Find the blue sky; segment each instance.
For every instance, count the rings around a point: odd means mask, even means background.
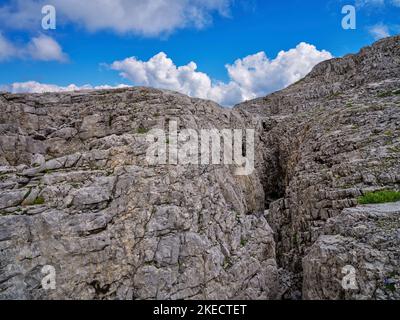
[[[277,90],[302,76],[315,64],[329,57],[328,54],[319,54],[323,50],[336,57],[355,52],[381,37],[400,33],[400,0],[363,0],[351,1],[329,0],[250,1],[210,0],[201,1],[169,0],[183,13],[172,19],[165,8],[154,9],[142,8],[143,14],[134,6],[126,4],[126,0],[102,1],[108,3],[108,8],[102,10],[97,7],[102,0],[92,0],[93,7],[79,8],[79,1],[69,0],[45,1],[45,4],[53,4],[57,11],[57,30],[43,30],[40,25],[42,0],[0,0],[0,33],[4,43],[0,47],[0,86],[31,81],[64,87],[73,84],[79,87],[88,84],[92,86],[125,84],[130,85],[148,85],[175,89],[194,96],[199,95],[226,104],[233,103]],[[169,57],[174,65],[169,67],[168,76],[180,78],[173,84],[164,79],[158,80],[150,73],[154,71],[151,65],[141,66],[135,62],[145,62],[163,51],[168,57],[161,57],[154,67],[162,69]],[[340,24],[344,15],[340,12],[345,4],[355,5],[357,9],[357,30],[344,30]],[[276,68],[270,65],[280,51],[288,52],[303,42],[316,47],[299,49],[281,60]],[[212,86],[219,85],[212,93],[202,95],[207,89],[198,89],[208,85],[203,73],[213,82]],[[197,69],[175,71],[170,68],[188,65],[192,60],[196,63]],[[254,58],[235,66],[235,61],[249,56]],[[112,6],[125,12],[122,18],[115,13]],[[146,77],[139,77],[134,73],[146,72]],[[285,67],[294,70],[295,75],[289,74]],[[231,65],[231,74],[227,72],[226,64]],[[124,61],[130,57],[136,57],[136,61]],[[263,76],[268,80],[269,84],[263,85]],[[43,52],[49,45],[51,53]],[[262,51],[266,55],[252,56]],[[118,67],[112,64],[121,61]],[[117,21],[118,25],[114,27],[113,21]],[[133,62],[136,68],[131,68]]]

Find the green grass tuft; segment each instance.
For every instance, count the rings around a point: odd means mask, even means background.
[[[143,128],[142,127],[138,129],[137,132],[139,134],[145,134],[149,132],[150,130],[151,129]]]
[[[226,270],[230,268],[231,268],[232,264],[233,266],[231,259],[229,257],[225,257],[223,265],[224,270]]]
[[[388,291],[394,292],[396,291],[396,287],[394,283],[393,285],[392,283],[390,284],[386,284],[385,287]]]
[[[400,146],[392,146],[394,147],[389,147],[388,150],[389,152],[394,153],[400,153]]]
[[[384,98],[385,97],[389,97],[395,95],[400,95],[400,89],[396,89],[398,90],[390,91],[382,92],[378,94],[378,97]]]
[[[45,203],[45,199],[42,197],[37,197],[33,203],[33,205],[43,205]]]
[[[360,204],[371,204],[388,203],[393,202],[400,201],[400,192],[396,191],[384,190],[383,191],[371,192],[366,193],[364,196],[358,198],[359,205]]]

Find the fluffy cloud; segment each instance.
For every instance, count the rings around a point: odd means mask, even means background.
[[[129,80],[134,84],[174,90],[191,96],[213,100],[225,105],[232,105],[239,102],[261,96],[283,88],[300,79],[310,72],[313,66],[322,61],[332,58],[331,54],[325,50],[321,51],[317,50],[315,46],[305,43],[300,43],[296,48],[286,51],[281,51],[276,58],[271,60],[262,52],[239,59],[231,65],[226,65],[230,79],[228,83],[212,81],[207,74],[197,71],[197,65],[193,62],[183,66],[176,66],[166,54],[162,52],[156,55],[147,61],[141,61],[134,57],[115,62],[111,65],[112,69],[119,71],[121,76]]]
[[[161,52],[147,61],[141,61],[134,57],[112,63],[109,68],[120,72],[121,77],[129,80],[135,85],[154,87],[176,91],[195,97],[213,100],[225,106],[231,106],[242,101],[262,96],[285,87],[301,79],[319,62],[332,58],[331,54],[325,50],[319,51],[315,46],[302,42],[294,48],[287,51],[282,51],[273,59],[269,59],[263,51],[235,61],[232,65],[226,65],[227,70],[230,80],[226,83],[218,81],[214,81],[205,73],[198,71],[196,63],[192,62],[182,66],[177,66],[165,53]],[[102,89],[126,87],[126,85],[112,86],[95,86],[87,85],[79,87],[73,84],[66,87],[29,81],[31,82],[16,83],[0,88],[4,91],[9,91],[15,93],[27,92],[34,93],[84,90],[85,89]]]
[[[33,38],[26,48],[27,54],[31,57],[36,60],[47,61],[56,61],[63,62],[67,60],[67,55],[63,51],[61,47],[55,40],[50,37],[43,35],[39,35],[41,36]]]
[[[2,1],[2,5],[0,7],[0,20],[3,28],[4,27],[19,29],[32,29],[36,26],[40,26],[40,21],[42,17],[40,16],[41,8],[40,4],[36,1],[32,0],[24,1],[26,0],[12,0],[8,1]]]
[[[224,16],[228,16],[232,0],[106,0],[92,0],[88,1],[76,0],[54,0],[50,3],[56,7],[58,16],[62,22],[70,22],[79,24],[92,31],[107,29],[122,33],[131,32],[147,36],[155,36],[160,34],[173,32],[174,30],[191,26],[198,28],[203,28],[212,22],[212,14],[217,13]],[[11,0],[0,8],[0,20],[5,21],[9,28],[31,28],[39,23],[40,18],[37,14],[42,6],[48,4],[48,0]]]
[[[13,57],[17,54],[17,50],[11,42],[9,41],[0,33],[0,61],[8,60],[9,59]]]
[[[379,40],[383,38],[387,37],[391,35],[391,33],[398,33],[398,26],[394,25],[387,25],[383,23],[379,23],[368,27],[367,29],[369,33],[375,40]],[[371,9],[369,10],[374,10],[383,8],[387,8],[394,9],[389,6],[400,7],[400,0],[356,0],[356,6],[360,8],[364,8],[365,7]]]
[[[14,58],[23,59],[29,58],[34,60],[47,61],[54,61],[65,62],[67,59],[67,55],[63,51],[61,47],[55,40],[50,37],[44,35],[40,35],[31,39],[29,43],[23,46],[17,46],[13,44],[8,40],[0,33],[0,61],[2,61]]]
[[[373,36],[375,40],[377,40],[390,36],[389,27],[381,23],[379,24],[377,24],[369,28],[369,33]]]
[[[207,94],[211,87],[211,79],[204,73],[196,71],[198,66],[193,62],[183,66],[177,67],[173,62],[165,53],[161,52],[153,57],[149,61],[143,62],[133,57],[120,61],[114,62],[111,66],[112,69],[120,71],[121,76],[131,81],[136,85],[148,86],[173,90],[183,92],[189,95],[203,98],[207,98]]]
[[[106,85],[100,86],[93,86],[89,85],[79,86],[73,84],[64,87],[50,84],[44,84],[34,81],[29,81],[27,82],[23,82],[15,83],[8,85],[0,86],[0,91],[5,91],[13,93],[35,93],[56,92],[60,92],[75,91],[84,90],[103,89],[107,89],[120,88],[129,87],[126,85],[110,86]]]
[[[318,51],[315,46],[302,42],[293,49],[279,52],[276,58],[272,60],[268,59],[265,53],[261,52],[236,61],[233,65],[227,65],[228,72],[231,79],[240,86],[247,96],[246,98],[252,98],[256,96],[261,96],[266,94],[283,88],[299,80],[309,73],[314,66],[320,62],[332,58],[331,54],[324,50]]]

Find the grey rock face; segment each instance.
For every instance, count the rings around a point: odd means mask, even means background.
[[[342,214],[328,220],[324,230],[324,234],[314,244],[307,255],[303,260],[304,282],[303,292],[306,299],[400,299],[400,203],[392,204],[370,205],[343,210]],[[341,272],[346,265],[354,267],[355,286],[348,290],[347,281],[342,286],[344,274]]]
[[[299,82],[277,93],[239,105],[236,109],[249,111],[262,120],[264,131],[261,138],[264,143],[262,175],[266,202],[269,207],[268,221],[275,233],[278,265],[292,275],[292,287],[285,295],[292,297],[294,291],[305,289],[304,296],[312,298],[319,298],[325,295],[310,295],[308,291],[314,284],[307,284],[308,278],[302,280],[303,270],[302,258],[306,256],[315,242],[326,233],[325,226],[328,219],[344,214],[343,209],[357,206],[357,198],[366,192],[385,189],[400,190],[400,111],[400,36],[381,40],[357,54],[324,62],[316,66],[310,74]],[[387,243],[387,250],[395,250],[394,243]],[[360,298],[363,294],[348,296]],[[328,293],[325,297],[334,297]],[[313,273],[312,268],[306,272]]]
[[[178,94],[150,89],[138,88],[129,90],[37,95],[2,95],[0,101],[0,123],[8,129],[1,133],[0,252],[0,298],[8,299],[271,299],[278,295],[278,273],[272,232],[263,215],[264,209],[263,190],[257,172],[247,178],[233,175],[234,167],[222,166],[149,166],[145,158],[147,147],[145,131],[154,128],[165,128],[169,119],[176,120],[182,128],[204,129],[246,127],[240,113],[222,109],[213,103],[189,98]],[[47,265],[54,266],[56,273],[56,290],[43,290],[41,283],[43,277],[42,268]]]
[[[0,299],[258,299],[297,298],[318,299],[357,298],[398,299],[395,284],[399,262],[398,207],[357,207],[357,198],[367,191],[385,189],[400,190],[400,37],[393,37],[381,41],[355,55],[321,63],[302,81],[267,97],[247,102],[231,110],[224,109],[213,103],[166,91],[142,88],[32,95],[0,95]],[[179,129],[256,129],[255,172],[249,176],[236,176],[234,165],[190,166],[166,165],[150,166],[145,159],[148,146],[145,133],[152,129],[167,129],[171,120],[177,120]],[[357,271],[358,290],[343,292],[341,268],[351,264]],[[56,289],[47,291],[42,284],[42,267],[52,265],[56,272]]]

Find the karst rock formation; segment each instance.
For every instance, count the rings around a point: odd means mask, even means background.
[[[400,190],[400,35],[382,40],[356,54],[319,63],[305,78],[281,91],[228,109],[211,102],[168,91],[144,88],[37,94],[0,94],[0,299],[400,299],[400,292],[393,284],[400,276],[400,203],[373,205],[359,205],[357,199],[366,192],[385,189]],[[148,145],[146,134],[152,128],[166,129],[171,120],[177,121],[179,129],[255,129],[255,171],[249,176],[235,175],[235,165],[149,165],[146,160]],[[51,289],[43,287],[43,266],[54,266],[56,285]],[[350,289],[343,285],[345,266],[354,267],[356,286]]]

